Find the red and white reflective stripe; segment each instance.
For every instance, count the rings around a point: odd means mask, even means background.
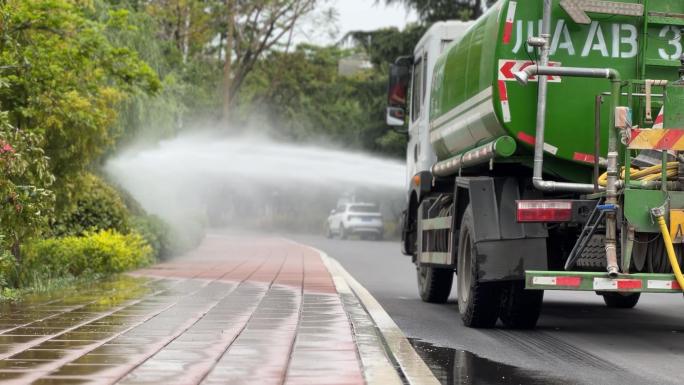
[[[526,133],[522,132],[517,133],[517,138],[523,142],[533,146],[535,145],[535,137]],[[558,151],[558,148],[548,143],[544,143],[544,150],[547,152],[553,154],[551,155],[556,155]]]
[[[619,290],[642,289],[643,287],[642,280],[638,279],[621,279],[599,278],[594,278],[593,286],[594,290]]]
[[[515,18],[515,14],[517,6],[517,1],[510,1],[507,12],[506,20],[504,28],[503,39],[503,44],[510,44]]]
[[[501,104],[502,110],[503,120],[505,124],[511,121],[510,107],[508,99],[506,82],[502,80],[498,81],[499,92],[499,96]]]
[[[573,160],[592,164],[595,162],[595,157],[594,155],[575,152],[573,155]]]
[[[656,119],[652,128],[658,128],[662,129],[664,126],[664,108],[661,108],[661,109]]]
[[[681,290],[681,286],[679,285],[677,281],[665,280],[649,280],[648,279],[647,284],[648,289],[652,289],[673,290]]]
[[[569,277],[563,276],[561,277],[533,277],[531,282],[535,285],[554,286],[579,287],[581,283],[581,277]]]
[[[536,65],[535,62],[527,60],[516,60],[500,59],[499,62],[498,80],[504,80],[508,82],[517,82],[515,75],[516,72],[522,71],[531,66]],[[549,75],[547,78],[550,83],[558,83],[562,82],[562,77]],[[548,65],[552,67],[561,67],[561,62],[549,62]],[[539,80],[535,75],[529,78],[529,82],[536,82]]]

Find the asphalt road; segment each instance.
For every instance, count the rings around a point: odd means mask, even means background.
[[[451,384],[682,384],[684,373],[684,297],[674,294],[644,294],[636,308],[627,310],[605,308],[602,298],[592,293],[546,291],[543,311],[537,329],[533,331],[517,331],[504,329],[480,330],[467,328],[462,325],[455,300],[455,283],[448,305],[422,303],[417,292],[415,269],[408,258],[400,254],[398,243],[329,239],[320,237],[290,236],[294,240],[319,248],[338,260],[355,278],[371,292],[409,338],[416,339],[416,347],[443,382]]]

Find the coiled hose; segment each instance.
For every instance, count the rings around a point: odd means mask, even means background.
[[[656,181],[661,179],[661,175],[662,165],[656,165],[642,169],[630,169],[630,179],[636,181]],[[667,162],[667,179],[672,179],[678,176],[678,172],[679,162]],[[608,173],[604,173],[599,177],[598,182],[599,185],[605,187],[607,184]],[[625,178],[625,169],[623,166],[620,177],[623,181]]]

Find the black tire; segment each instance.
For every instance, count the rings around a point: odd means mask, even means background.
[[[332,239],[333,237],[333,233],[331,227],[330,229],[330,225],[328,225],[327,228],[326,232],[326,236],[328,239]]]
[[[629,309],[634,308],[637,304],[640,297],[640,293],[627,293],[607,292],[603,292],[605,293],[600,293],[603,297],[605,303],[607,307],[612,308]]]
[[[501,307],[499,317],[504,325],[510,328],[517,329],[531,329],[535,327],[541,312],[544,291],[540,290],[525,290],[525,282],[520,280],[506,283],[502,291]]]
[[[346,230],[345,229],[343,225],[340,225],[339,236],[340,234],[340,239],[344,240],[348,239],[348,235]]]
[[[437,268],[419,264],[416,269],[417,273],[419,292],[421,298],[424,302],[435,303],[446,303],[448,299],[452,286],[454,274],[454,270],[450,269]]]
[[[473,232],[473,223],[472,210],[469,206],[465,212],[461,224],[459,238],[457,276],[458,300],[459,313],[465,326],[475,328],[489,328],[494,327],[499,316],[501,293],[501,284],[497,282],[478,282],[475,246],[471,236]]]

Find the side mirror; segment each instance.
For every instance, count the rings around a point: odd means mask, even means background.
[[[411,76],[411,66],[409,60],[402,60],[398,59],[397,62],[390,65],[389,73],[388,92],[388,106],[406,107],[407,103],[408,90]]]
[[[388,92],[386,122],[389,126],[396,127],[404,126],[406,113],[408,90],[411,77],[411,73],[412,57],[401,57],[396,60],[396,62],[390,65],[388,88]]]
[[[386,125],[394,127],[401,127],[405,125],[405,115],[406,113],[404,108],[400,107],[387,107],[386,120]]]

